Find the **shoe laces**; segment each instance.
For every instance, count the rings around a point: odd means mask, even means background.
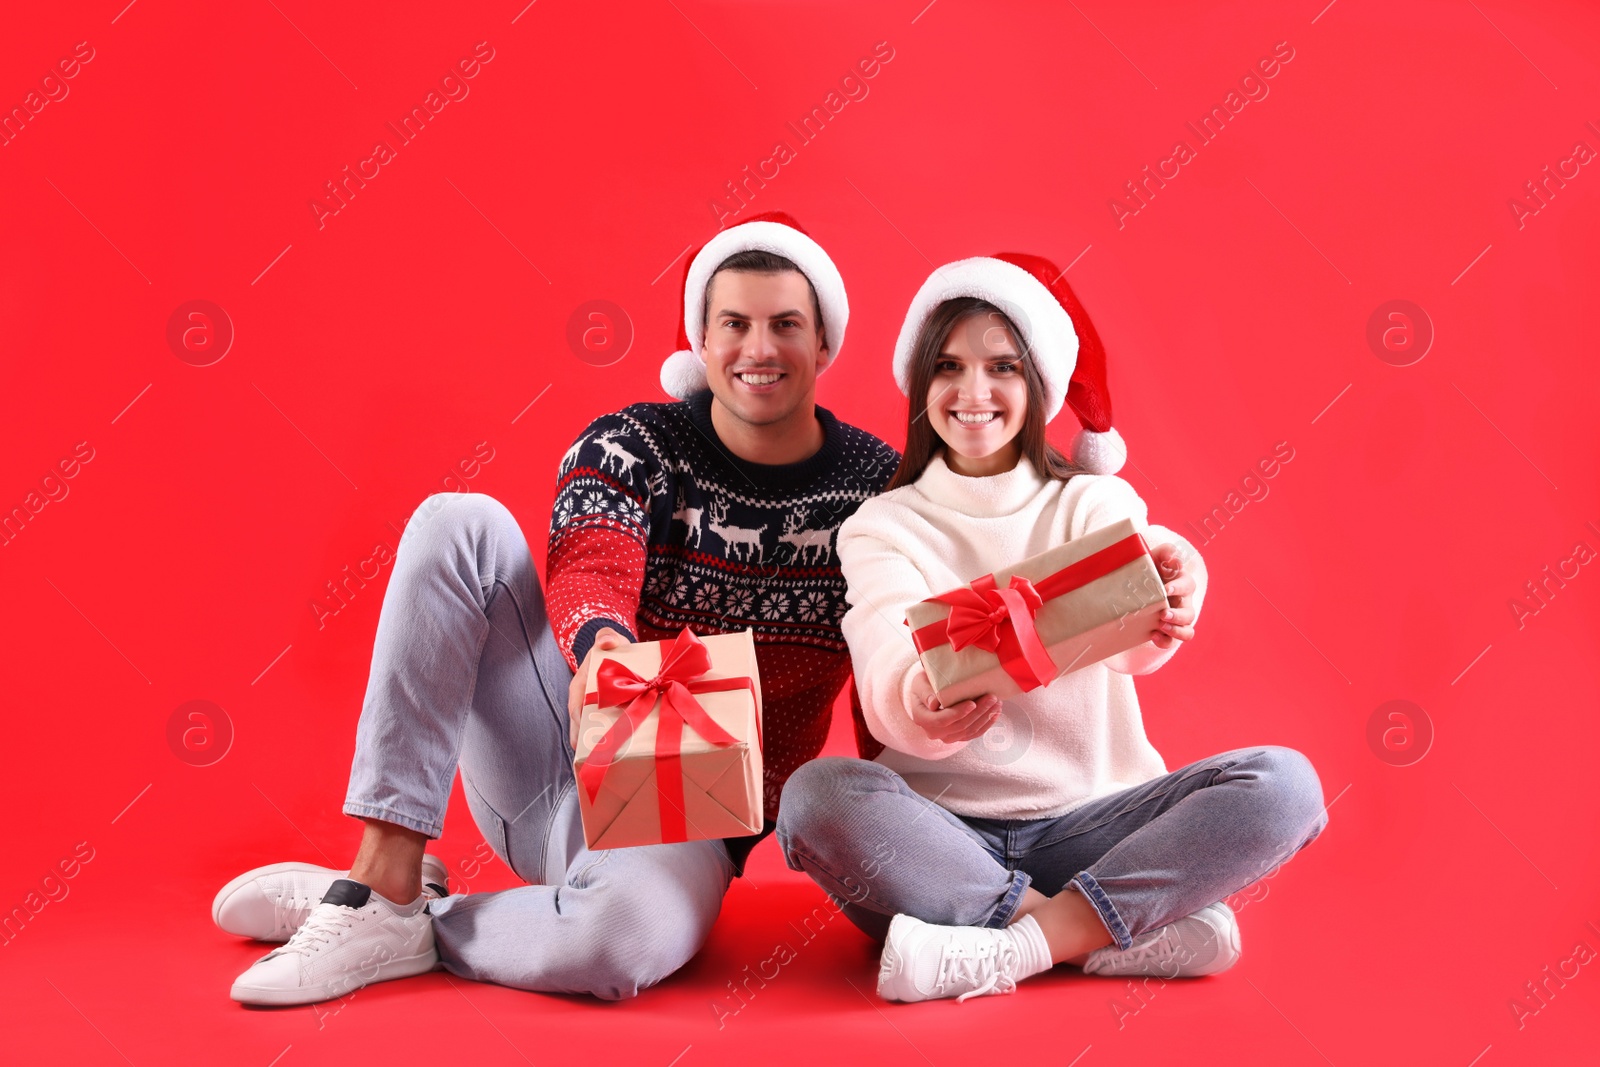
[[[314,907],[317,902],[295,890],[286,890],[273,897],[274,923],[278,929],[294,930],[297,925],[296,920],[303,915],[308,904]]]
[[[972,997],[993,993],[1002,994],[1013,992],[1017,984],[1013,974],[1020,964],[1020,954],[1009,937],[984,938],[973,946],[954,941],[942,946],[935,985],[936,990],[942,992],[960,983],[970,983],[972,987],[956,998],[958,1003]]]
[[[1121,952],[1115,953],[1115,964],[1120,968],[1142,968],[1140,974],[1159,974],[1166,977],[1178,977],[1185,965],[1194,961],[1195,951],[1183,946],[1178,923],[1169,923],[1142,941],[1137,941]],[[1208,944],[1216,938],[1216,932],[1207,925],[1204,944]]]
[[[1177,950],[1179,938],[1172,936],[1175,928],[1169,924],[1144,940],[1137,941],[1127,949],[1114,952],[1114,962],[1118,968],[1140,968],[1139,973],[1176,977],[1181,969],[1183,961],[1179,959]]]
[[[319,904],[285,944],[272,955],[295,953],[310,956],[320,951],[320,946],[333,942],[350,930],[355,922],[363,922],[369,917],[366,911],[336,904],[323,907]]]

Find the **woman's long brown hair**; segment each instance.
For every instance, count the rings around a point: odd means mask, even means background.
[[[1045,438],[1044,384],[1023,336],[997,306],[976,297],[960,297],[940,303],[928,317],[916,339],[910,359],[906,442],[901,462],[886,489],[893,489],[914,483],[945,444],[927,419],[927,400],[943,349],[952,331],[963,322],[980,315],[997,315],[1017,341],[1027,397],[1027,411],[1018,438],[1022,454],[1043,476],[1063,481],[1088,471],[1074,464]]]

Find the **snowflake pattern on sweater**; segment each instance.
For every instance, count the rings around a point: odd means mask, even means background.
[[[794,465],[757,465],[739,459],[723,448],[711,424],[709,392],[680,403],[638,403],[592,422],[562,458],[550,530],[546,596],[550,621],[559,646],[575,669],[605,626],[641,641],[671,639],[685,626],[702,635],[753,629],[763,694],[764,805],[768,822],[776,818],[778,795],[790,772],[820,753],[829,729],[831,707],[851,669],[840,623],[849,605],[836,551],[837,529],[863,501],[881,492],[898,465],[899,453],[869,433],[840,422],[824,408],[816,408],[825,442],[817,454]]]

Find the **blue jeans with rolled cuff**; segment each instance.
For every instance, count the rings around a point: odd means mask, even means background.
[[[1063,816],[1039,819],[993,819],[958,816],[912,790],[896,772],[878,763],[831,756],[807,763],[790,777],[783,790],[777,833],[788,866],[808,873],[863,932],[882,941],[893,915],[904,912],[931,924],[1006,927],[1030,884],[1048,897],[1071,888],[1091,902],[1117,947],[1128,949],[1135,937],[1217,902],[1261,878],[1315,839],[1328,822],[1320,782],[1307,757],[1289,747],[1265,746],[1226,751],[1121,791],[1088,801]]]

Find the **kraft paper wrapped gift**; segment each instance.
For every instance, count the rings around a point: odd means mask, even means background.
[[[760,737],[761,697],[752,631],[699,637],[685,628],[674,641],[638,643],[595,654],[588,665],[575,764],[580,812],[588,847],[597,849],[750,835],[763,829],[763,770]]]
[[[1005,697],[1038,688],[1066,674],[1148,641],[1168,603],[1163,582],[1145,541],[1126,518],[948,592],[909,606],[906,615],[919,656],[942,704],[947,706],[985,694]]]

